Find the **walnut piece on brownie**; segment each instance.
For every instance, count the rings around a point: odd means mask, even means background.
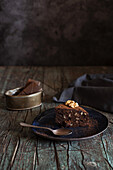
[[[56,116],[55,121],[58,124],[64,127],[74,127],[87,126],[89,121],[89,113],[81,107],[78,105],[79,104],[73,101],[69,100],[64,104],[66,105],[62,104],[61,104],[55,107]]]
[[[80,105],[78,103],[72,100],[67,100],[65,103],[65,105],[69,106],[73,108],[78,107]]]

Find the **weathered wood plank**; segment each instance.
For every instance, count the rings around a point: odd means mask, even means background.
[[[38,163],[36,165],[36,169],[49,169],[53,170],[60,169],[60,166],[58,158],[56,149],[55,142],[50,141],[45,139],[42,139],[38,138],[37,151]],[[45,95],[44,98],[44,102],[41,108],[41,111],[43,111],[53,107],[55,107],[55,103],[52,103],[52,96],[55,95],[58,90],[59,87],[60,89],[61,83],[61,78],[60,69],[56,67],[54,67],[54,69],[49,68],[45,67],[44,70],[44,85],[43,87]],[[45,142],[46,140],[46,144]]]
[[[48,101],[46,102],[51,101],[52,103],[52,98],[56,93],[60,92],[62,86],[61,75],[61,71],[60,67],[53,67],[55,68],[48,67],[50,68],[46,67],[44,69],[44,88],[43,86],[45,96],[44,99],[44,101]]]
[[[28,123],[32,123],[32,121],[36,116],[38,113],[40,109],[38,107],[37,111],[33,112],[31,110],[25,111],[10,111],[6,110],[2,111],[1,116],[1,120],[0,122],[2,126],[0,135],[4,136],[5,140],[6,138],[7,140],[2,141],[2,136],[1,139],[2,144],[0,148],[2,154],[2,147],[5,152],[3,153],[1,157],[2,159],[1,166],[3,169],[10,166],[11,164],[11,167],[14,163],[14,167],[17,166],[18,158],[16,159],[15,157],[15,161],[12,161],[13,159],[16,155],[14,155],[15,147],[16,147],[18,142],[23,135],[26,140],[31,139],[33,135],[30,130],[30,129],[27,128],[23,130],[22,129],[19,125],[20,122],[23,121],[28,121]],[[37,69],[39,68],[32,69],[30,68],[20,69],[20,67],[12,67],[11,71],[10,69],[10,75],[9,75],[6,83],[3,83],[3,87],[4,93],[6,89],[16,88],[14,87],[22,86],[27,80],[27,79],[32,77],[33,78],[32,76],[37,75],[37,72],[40,72],[39,77],[40,81],[41,79],[41,74],[43,71],[43,69],[41,68]],[[7,156],[7,154],[8,156],[11,152],[9,160]],[[6,73],[7,71],[6,75],[9,74],[9,72],[7,69]],[[24,139],[20,142],[24,143]],[[26,120],[32,117],[33,119]],[[13,78],[13,79],[9,76],[11,75]],[[31,146],[32,144],[34,142],[31,142]],[[12,70],[12,75],[11,73]],[[29,136],[30,133],[30,138]],[[32,156],[34,153],[33,151],[33,153]],[[28,156],[29,158],[29,153]],[[32,146],[31,147],[32,149]],[[19,149],[18,150],[19,152]],[[30,154],[31,156],[31,153]]]

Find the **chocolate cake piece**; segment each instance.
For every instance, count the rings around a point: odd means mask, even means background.
[[[15,95],[28,95],[38,92],[42,90],[41,85],[42,84],[38,81],[36,81],[32,79],[28,79],[28,80],[25,86],[18,91]]]
[[[87,111],[82,108],[83,107],[78,106],[74,108],[67,106],[63,104],[61,104],[56,107],[55,108],[56,115],[55,122],[61,126],[66,127],[74,127],[87,126],[89,121],[89,115]]]

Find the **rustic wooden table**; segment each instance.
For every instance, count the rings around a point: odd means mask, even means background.
[[[47,139],[42,138],[33,134],[31,128],[24,128],[20,127],[19,122],[24,122],[31,123],[34,119],[39,113],[56,105],[52,100],[52,96],[64,89],[71,82],[78,77],[86,73],[113,73],[113,67],[0,67],[0,169],[3,170],[10,169],[15,170],[32,170],[30,169],[53,170],[59,169],[66,170],[80,170],[96,170],[106,170],[113,169],[113,114],[109,113],[103,113],[108,117],[109,121],[109,126],[107,130],[102,134],[87,140],[75,141],[69,142],[51,141]],[[36,80],[40,80],[42,83],[44,91],[44,97],[42,106],[32,109],[24,111],[10,111],[6,109],[6,105],[4,93],[7,90],[21,86],[25,84],[28,78],[32,78]]]

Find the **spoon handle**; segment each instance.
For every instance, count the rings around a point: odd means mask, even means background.
[[[45,127],[37,126],[33,125],[21,122],[20,125],[26,127],[38,128],[50,130],[52,131],[53,130],[47,127]]]

